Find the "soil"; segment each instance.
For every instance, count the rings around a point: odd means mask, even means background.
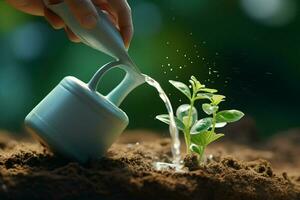
[[[170,140],[163,138],[158,134],[147,131],[126,132],[109,150],[106,156],[96,161],[83,165],[73,162],[69,162],[63,158],[54,155],[38,143],[28,138],[14,138],[9,134],[4,133],[0,134],[0,199],[90,199],[106,199],[110,200],[123,199],[158,199],[187,200],[191,199],[208,200],[300,200],[300,130],[294,129],[278,135],[266,142],[260,142],[252,134],[248,141],[244,134],[242,141],[235,140],[230,135],[225,139],[210,146],[207,150],[208,159],[204,164],[196,165],[197,159],[192,155],[184,158],[186,167],[181,171],[176,172],[174,169],[156,170],[153,163],[157,161],[171,162]],[[238,132],[239,128],[229,127],[230,132]]]

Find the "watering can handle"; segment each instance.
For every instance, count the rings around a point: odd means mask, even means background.
[[[106,96],[108,100],[109,100],[117,106],[119,106],[128,94],[134,89],[138,86],[145,82],[145,79],[143,75],[136,71],[135,72],[135,68],[128,66],[123,62],[119,60],[115,61],[113,61],[106,64],[101,67],[94,75],[88,83],[88,87],[93,91],[96,91],[97,89],[98,84],[103,75],[112,68],[119,67],[122,69],[125,70],[126,74],[123,80]],[[122,65],[125,65],[121,67],[120,66]]]

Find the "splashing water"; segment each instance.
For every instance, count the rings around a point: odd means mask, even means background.
[[[171,168],[180,169],[180,158],[181,160],[180,153],[180,143],[179,136],[174,117],[174,114],[172,106],[168,97],[165,93],[163,89],[161,87],[159,83],[152,78],[146,75],[144,75],[146,83],[155,88],[158,92],[161,99],[162,99],[166,106],[169,116],[170,119],[169,130],[171,138],[172,146],[171,144],[171,149],[173,157],[173,163],[174,165],[167,163],[157,162],[155,165],[158,170],[164,169],[167,168]]]

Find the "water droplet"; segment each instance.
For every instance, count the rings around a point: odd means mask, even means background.
[[[166,71],[164,71],[164,74],[166,74]]]
[[[179,49],[177,49],[176,52],[179,52]]]
[[[192,64],[193,64],[193,61],[189,62]]]
[[[187,57],[186,53],[185,55],[184,53],[184,57]]]
[[[216,53],[217,57],[219,54],[217,51]]]
[[[179,66],[179,69],[182,69],[182,66]]]
[[[163,63],[161,66],[164,67]]]
[[[170,68],[170,71],[173,71],[173,68]]]
[[[190,34],[191,35],[193,35],[192,31]]]
[[[166,42],[167,45],[171,44],[169,43],[171,42]]]
[[[170,66],[170,63],[166,64],[169,66]]]
[[[203,62],[205,59],[203,56],[202,58]]]
[[[174,77],[177,79],[178,79],[178,76]]]

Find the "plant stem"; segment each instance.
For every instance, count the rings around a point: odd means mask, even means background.
[[[216,112],[213,112],[212,125],[212,127],[211,132],[214,133],[215,133],[216,119]]]
[[[186,147],[186,153],[189,154],[190,152],[190,139],[188,131],[189,133],[189,131],[185,129],[184,132],[184,136]]]
[[[201,153],[199,155],[199,161],[202,162],[203,157],[205,150],[206,146],[203,146],[201,150]]]
[[[192,114],[195,98],[195,94],[196,94],[194,91],[190,101],[190,107],[188,115],[187,126],[186,126],[184,131],[186,146],[186,150],[187,154],[190,154],[191,153],[190,149],[191,141],[190,135],[191,121]]]

